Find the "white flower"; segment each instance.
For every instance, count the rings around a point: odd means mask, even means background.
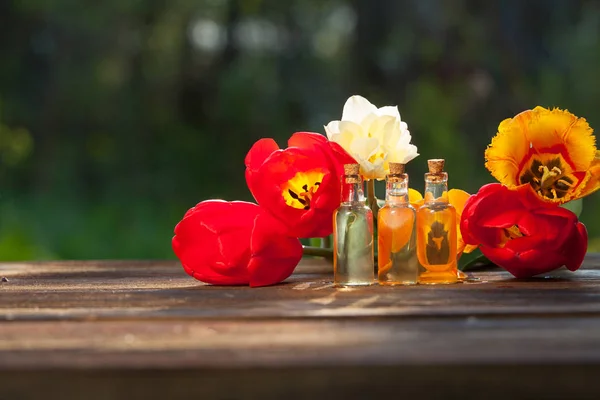
[[[349,98],[344,105],[341,121],[331,121],[325,128],[329,140],[339,144],[361,164],[361,173],[365,179],[374,179],[383,180],[389,169],[389,162],[407,163],[419,155],[416,146],[410,144],[411,136],[406,123],[401,120],[397,106],[389,106],[378,108],[363,97],[356,95]]]

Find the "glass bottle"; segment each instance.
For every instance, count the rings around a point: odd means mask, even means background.
[[[363,186],[363,179],[359,174],[360,164],[344,164],[345,175],[342,179],[342,193],[341,204],[335,212],[333,218],[334,227],[333,231],[334,253],[334,284],[339,287],[352,286],[362,286],[374,284],[373,223],[373,215],[371,209],[365,205]]]
[[[409,204],[408,187],[409,179],[405,171],[405,165],[398,163],[389,163],[390,172],[386,179],[386,204],[378,211],[378,280],[380,285],[408,285],[417,283],[418,269],[418,261],[416,251],[416,210]]]
[[[417,252],[419,261],[425,270],[419,274],[418,282],[422,284],[448,284],[457,282],[457,261],[456,256],[457,250],[456,211],[453,206],[449,204],[447,195],[448,187],[447,183],[448,177],[447,173],[443,171],[444,165],[444,159],[430,159],[428,163],[429,172],[425,174],[425,191],[424,205],[417,210]]]

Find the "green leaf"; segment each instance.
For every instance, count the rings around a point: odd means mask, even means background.
[[[572,201],[571,201],[561,205],[561,207],[562,207],[571,211],[579,218],[580,215],[583,209],[583,206],[582,199],[577,199]]]
[[[367,220],[363,217],[359,217],[352,213],[348,218],[346,229],[345,241],[345,245],[347,248],[348,257],[353,259],[364,258],[365,251],[365,237],[369,231],[369,228],[367,224]]]
[[[478,249],[469,254],[463,253],[460,259],[458,269],[462,271],[471,271],[479,269],[493,265],[493,263],[483,255],[479,249]]]
[[[310,238],[308,241],[308,245],[312,247],[320,247],[322,242],[321,238]]]

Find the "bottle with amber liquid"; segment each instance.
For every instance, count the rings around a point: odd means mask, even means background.
[[[363,180],[359,172],[360,164],[344,164],[345,175],[342,179],[342,193],[341,204],[334,213],[333,219],[334,265],[334,285],[338,287],[372,285],[374,281],[373,227],[373,215],[371,210],[365,203],[363,188]]]
[[[419,284],[449,284],[457,282],[457,243],[456,210],[448,201],[448,174],[443,171],[444,165],[444,159],[430,159],[428,163],[429,172],[425,174],[425,188],[424,205],[417,210],[417,251],[419,263],[426,269],[419,276],[418,280]]]
[[[398,163],[389,163],[390,172],[386,178],[386,204],[378,211],[378,281],[380,285],[408,285],[417,283],[418,269],[419,268],[416,250],[416,211],[409,203],[408,189],[409,179],[405,171],[405,165]]]

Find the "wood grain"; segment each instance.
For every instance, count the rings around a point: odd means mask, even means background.
[[[176,262],[88,261],[0,264],[0,276],[9,280],[0,284],[0,399],[25,398],[188,398],[192,395],[203,399],[272,398],[360,398],[397,393],[425,398],[597,398],[600,393],[593,381],[600,369],[600,256],[590,254],[580,272],[561,270],[535,279],[517,280],[499,270],[472,273],[477,282],[445,286],[378,287],[344,290],[332,288],[329,264],[316,260],[305,260],[294,275],[283,284],[267,288],[215,287],[192,280]]]

